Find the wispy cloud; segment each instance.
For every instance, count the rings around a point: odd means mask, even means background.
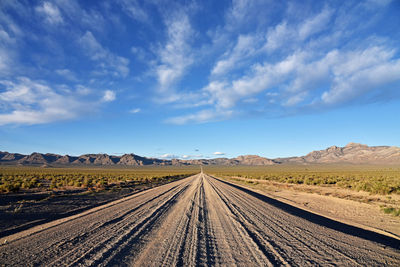
[[[97,66],[101,71],[101,73],[110,75],[126,77],[129,73],[129,59],[116,55],[105,48],[99,43],[91,32],[87,31],[79,40],[79,42],[90,58],[94,61],[98,62]]]
[[[18,40],[23,36],[23,32],[13,18],[8,14],[7,9],[8,5],[12,5],[12,2],[5,2],[3,7],[0,4],[0,74],[4,77],[9,75],[13,73],[17,68],[17,56]]]
[[[188,160],[190,159],[194,159],[203,158],[203,155],[202,154],[199,154],[195,155],[184,155],[180,158]]]
[[[332,10],[326,8],[316,15],[311,17],[307,19],[299,26],[298,31],[298,36],[300,40],[304,40],[315,34],[319,33],[327,27],[327,25],[331,19],[332,14]]]
[[[123,8],[126,14],[127,14],[132,18],[141,22],[147,22],[149,19],[148,15],[144,8],[142,7],[143,3],[143,2],[135,0],[120,0],[119,3]]]
[[[210,72],[210,82],[201,89],[202,101],[206,107],[202,110],[180,116],[167,119],[167,123],[180,124],[205,122],[231,118],[232,116],[254,111],[248,105],[242,111],[242,104],[249,104],[249,99],[261,110],[274,110],[271,114],[287,114],[313,110],[321,110],[335,107],[350,103],[373,102],[376,95],[381,95],[380,99],[384,98],[383,90],[394,90],[389,85],[400,81],[399,60],[397,56],[398,50],[380,39],[363,40],[358,44],[352,44],[340,49],[335,48],[338,42],[348,42],[349,32],[343,32],[343,25],[349,24],[353,25],[353,21],[346,21],[345,18],[336,14],[341,12],[325,6],[320,11],[299,19],[290,19],[285,17],[274,26],[269,28],[264,32],[257,32],[245,35],[239,34],[234,45],[230,46],[216,62]],[[232,8],[231,17],[244,18]],[[351,12],[359,12],[361,7],[356,6]],[[359,16],[353,13],[353,17]]]
[[[158,52],[157,54],[159,62],[155,68],[158,82],[158,90],[163,93],[173,90],[172,86],[181,79],[187,69],[193,62],[193,57],[189,43],[193,34],[189,19],[189,18],[185,12],[181,11],[166,19],[167,35],[167,41]]]
[[[86,9],[82,3],[75,0],[60,0],[52,2],[54,7],[58,8],[65,18],[67,18],[70,23],[72,22],[75,28],[77,29],[81,28],[86,30],[98,32],[102,33],[106,28],[112,21],[112,18],[109,14],[107,19],[105,19],[103,14],[96,8],[90,9]]]
[[[75,73],[68,69],[59,69],[55,70],[56,73],[61,76],[69,80],[73,81],[77,81],[77,78]]]
[[[270,53],[278,49],[289,50],[297,47],[302,44],[306,44],[306,40],[326,29],[331,21],[333,13],[332,9],[325,8],[319,13],[311,17],[304,20],[297,24],[289,24],[287,20],[284,20],[274,27],[271,27],[268,31],[266,35],[266,39],[265,48]]]
[[[218,152],[214,152],[213,155],[219,155],[217,156],[224,155],[226,154],[223,152],[222,152],[216,151]]]
[[[57,6],[56,6],[50,2],[43,2],[42,5],[40,5],[36,7],[36,11],[42,15],[43,15],[44,18],[46,22],[53,25],[63,23],[63,18],[60,11]]]
[[[13,56],[12,56],[7,48],[3,47],[0,46],[0,74],[5,75],[9,74],[12,71],[13,67],[14,59],[13,61]]]
[[[167,123],[181,125],[189,123],[201,123],[213,121],[217,121],[230,118],[232,116],[233,112],[232,110],[221,110],[209,109],[205,109],[192,114],[189,114],[170,118],[165,121]]]
[[[76,88],[76,92],[80,95],[85,96],[90,94],[94,92],[93,91],[92,89],[82,85],[77,85]]]
[[[320,58],[316,58],[307,51],[298,51],[279,62],[272,64],[266,62],[262,65],[255,65],[249,74],[229,83],[224,82],[211,82],[205,89],[210,95],[217,108],[222,109],[232,108],[240,101],[264,91],[279,88],[278,93],[282,106],[290,107],[302,103],[303,106],[339,105],[345,102],[354,100],[361,95],[374,91],[377,93],[381,91],[383,86],[400,80],[399,59],[394,59],[394,49],[390,48],[373,46],[368,48],[343,52],[336,50],[329,51]],[[328,86],[327,90],[320,92]],[[308,94],[313,97],[307,98]]]
[[[210,74],[217,75],[222,75],[231,70],[238,67],[247,60],[254,56],[258,52],[260,48],[254,45],[260,43],[260,36],[256,35],[239,35],[237,42],[233,49],[225,53],[221,60],[217,61]]]
[[[141,112],[141,109],[139,108],[133,108],[135,109],[131,109],[129,112],[133,114],[135,114]]]

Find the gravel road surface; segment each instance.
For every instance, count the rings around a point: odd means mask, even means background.
[[[0,265],[11,266],[177,266],[278,266],[282,265],[291,266],[328,265],[351,266],[400,266],[400,241],[318,216],[239,187],[228,184],[205,174],[201,173],[191,177],[142,192],[113,203],[54,224],[47,225],[39,231],[26,232],[7,237],[0,246]]]

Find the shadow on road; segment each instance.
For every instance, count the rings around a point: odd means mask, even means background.
[[[354,226],[350,225],[327,218],[307,211],[285,203],[250,190],[234,184],[218,179],[220,181],[226,184],[236,188],[271,205],[295,216],[297,216],[316,224],[354,236],[356,236],[368,240],[379,243],[383,245],[391,247],[395,249],[400,249],[400,240],[381,234]]]

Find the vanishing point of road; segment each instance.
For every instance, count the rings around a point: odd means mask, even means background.
[[[245,189],[224,182],[202,173],[194,176],[138,193],[120,200],[63,220],[45,225],[33,231],[28,231],[10,236],[6,242],[0,245],[0,266],[6,266],[253,266],[313,266],[317,265],[330,266],[400,266],[400,249],[398,240],[322,217],[299,209]]]

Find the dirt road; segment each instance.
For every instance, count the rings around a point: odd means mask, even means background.
[[[160,266],[222,265],[227,266],[265,266],[288,265],[293,266],[321,265],[360,266],[400,266],[400,241],[371,232],[336,222],[298,209],[258,194],[225,183],[204,174],[199,174],[182,180],[148,190],[113,204],[103,207],[43,229],[36,232],[10,236],[5,244],[0,245],[0,265],[13,266],[58,266],[63,265],[103,266],[107,265]]]

